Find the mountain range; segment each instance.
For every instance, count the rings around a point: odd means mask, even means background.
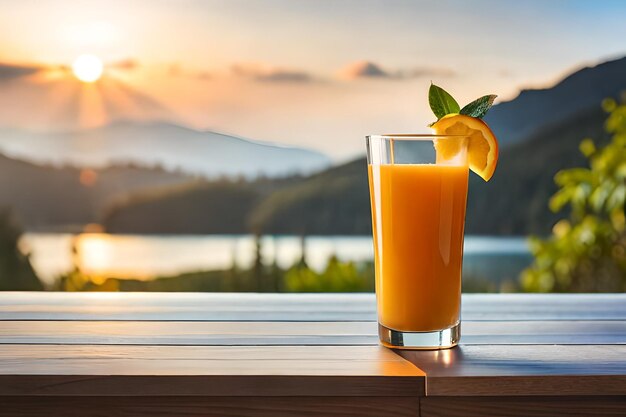
[[[295,234],[370,234],[370,220],[366,166],[363,158],[308,175],[250,179],[256,174],[281,175],[301,169],[310,172],[329,164],[323,155],[304,150],[278,147],[208,132],[200,132],[167,123],[142,123],[118,122],[104,127],[66,134],[41,134],[5,130],[0,133],[0,148],[13,157],[35,159],[39,164],[0,157],[0,205],[12,205],[27,229],[51,229],[100,221],[108,231],[123,233],[241,233],[251,232]],[[503,143],[496,175],[488,184],[471,174],[466,231],[477,234],[509,234],[548,233],[557,216],[548,210],[548,198],[557,189],[552,179],[558,170],[586,164],[577,147],[583,138],[592,136],[600,146],[607,139],[601,102],[606,97],[619,98],[626,87],[626,57],[580,70],[568,76],[551,88],[523,91],[516,99],[494,106],[487,119]],[[101,166],[114,161],[127,161],[139,156],[146,164],[117,164],[108,168],[89,169],[58,165],[63,162],[79,165]],[[238,179],[205,179],[221,172],[249,177]],[[186,172],[175,171],[185,165]],[[162,219],[177,219],[168,223]]]
[[[309,173],[328,167],[331,160],[320,152],[305,149],[255,141],[209,131],[199,131],[166,122],[141,122],[119,121],[104,126],[90,129],[61,132],[34,132],[15,129],[0,129],[0,151],[6,155],[40,164],[65,165],[94,168],[129,162],[142,165],[161,166],[170,171],[182,171],[188,174],[204,176],[208,178],[222,176],[239,176],[252,177],[260,175],[273,176],[283,176],[296,173]]]
[[[610,97],[619,98],[626,89],[626,57],[605,62],[593,66],[585,67],[573,72],[551,87],[542,89],[526,89],[521,91],[517,97],[510,101],[499,103],[490,110],[485,119],[498,138],[500,143],[505,146],[526,140],[552,125],[557,125],[582,113],[592,111],[598,108],[603,99]]]
[[[495,235],[548,234],[558,215],[550,212],[548,205],[549,198],[556,190],[553,177],[561,169],[585,165],[585,160],[578,148],[581,139],[592,137],[599,146],[606,142],[608,136],[604,129],[605,114],[601,108],[601,101],[607,97],[619,98],[626,87],[626,59],[620,59],[573,73],[550,89],[522,92],[515,100],[495,106],[488,122],[493,124],[499,138],[505,138],[495,176],[488,184],[472,174],[468,199],[466,233]],[[250,204],[249,212],[244,216],[247,229],[263,233],[284,234],[371,234],[366,163],[364,158],[311,175],[278,188]],[[157,219],[168,216],[168,211],[156,208],[165,206],[151,198],[139,198],[127,206],[118,206],[110,212],[105,226],[111,226],[115,232],[125,232],[124,224],[132,224],[144,231],[158,232],[162,230]],[[183,194],[161,195],[162,201],[175,206],[194,197],[209,194],[187,188]],[[198,222],[203,222],[201,212],[190,209],[185,214]],[[149,206],[150,210],[137,210]],[[512,117],[519,113],[519,120]]]

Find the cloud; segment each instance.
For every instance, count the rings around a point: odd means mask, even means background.
[[[339,75],[343,78],[349,79],[368,78],[390,78],[390,74],[382,69],[381,67],[374,63],[369,61],[357,61],[348,65],[339,71]]]
[[[372,78],[385,79],[407,79],[427,77],[447,77],[454,76],[455,72],[449,68],[427,67],[417,67],[392,71],[384,69],[379,65],[370,61],[359,61],[348,64],[338,72],[338,76],[344,79],[351,80]]]
[[[136,60],[132,59],[126,59],[118,61],[107,64],[107,67],[120,70],[133,70],[139,67],[139,64]]]
[[[212,74],[208,71],[202,71],[188,70],[184,68],[178,63],[173,63],[168,66],[167,70],[167,74],[171,77],[183,77],[193,79],[201,80],[205,81],[213,78]]]
[[[9,80],[26,76],[34,74],[44,69],[43,67],[39,66],[14,65],[12,64],[0,63],[0,81]]]
[[[456,75],[455,71],[449,68],[439,67],[416,67],[414,68],[398,72],[397,75],[400,78],[415,78],[438,77],[452,77]]]
[[[283,82],[304,83],[313,81],[313,77],[308,73],[304,71],[298,70],[273,67],[267,65],[252,63],[246,63],[244,64],[236,64],[231,67],[231,73],[237,76],[249,78],[261,82]]]

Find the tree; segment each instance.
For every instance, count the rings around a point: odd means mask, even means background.
[[[0,291],[15,290],[43,290],[43,286],[32,268],[28,255],[26,255],[20,250],[19,243],[22,232],[20,228],[15,221],[10,210],[6,208],[0,209]]]
[[[604,147],[598,150],[591,138],[581,141],[580,150],[589,162],[589,168],[575,168],[559,171],[554,180],[560,188],[552,197],[549,203],[554,212],[566,211],[570,215],[554,224],[552,235],[545,239],[531,238],[531,250],[535,258],[534,263],[522,273],[522,285],[525,290],[536,292],[626,292],[626,237],[625,222],[626,184],[626,104],[618,105],[615,101],[606,99],[602,106],[610,114],[604,126],[613,139]]]

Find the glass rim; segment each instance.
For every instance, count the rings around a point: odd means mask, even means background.
[[[404,133],[402,134],[383,134],[367,135],[365,138],[368,140],[394,140],[417,141],[421,140],[426,141],[431,141],[435,139],[451,139],[466,138],[470,136],[466,135],[449,135],[427,134],[429,133],[419,134]]]

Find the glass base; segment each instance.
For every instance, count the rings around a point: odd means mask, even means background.
[[[452,348],[458,344],[460,337],[460,322],[450,328],[438,331],[422,332],[404,332],[390,329],[379,323],[379,335],[381,343],[386,347],[398,349],[421,350],[431,350]]]

